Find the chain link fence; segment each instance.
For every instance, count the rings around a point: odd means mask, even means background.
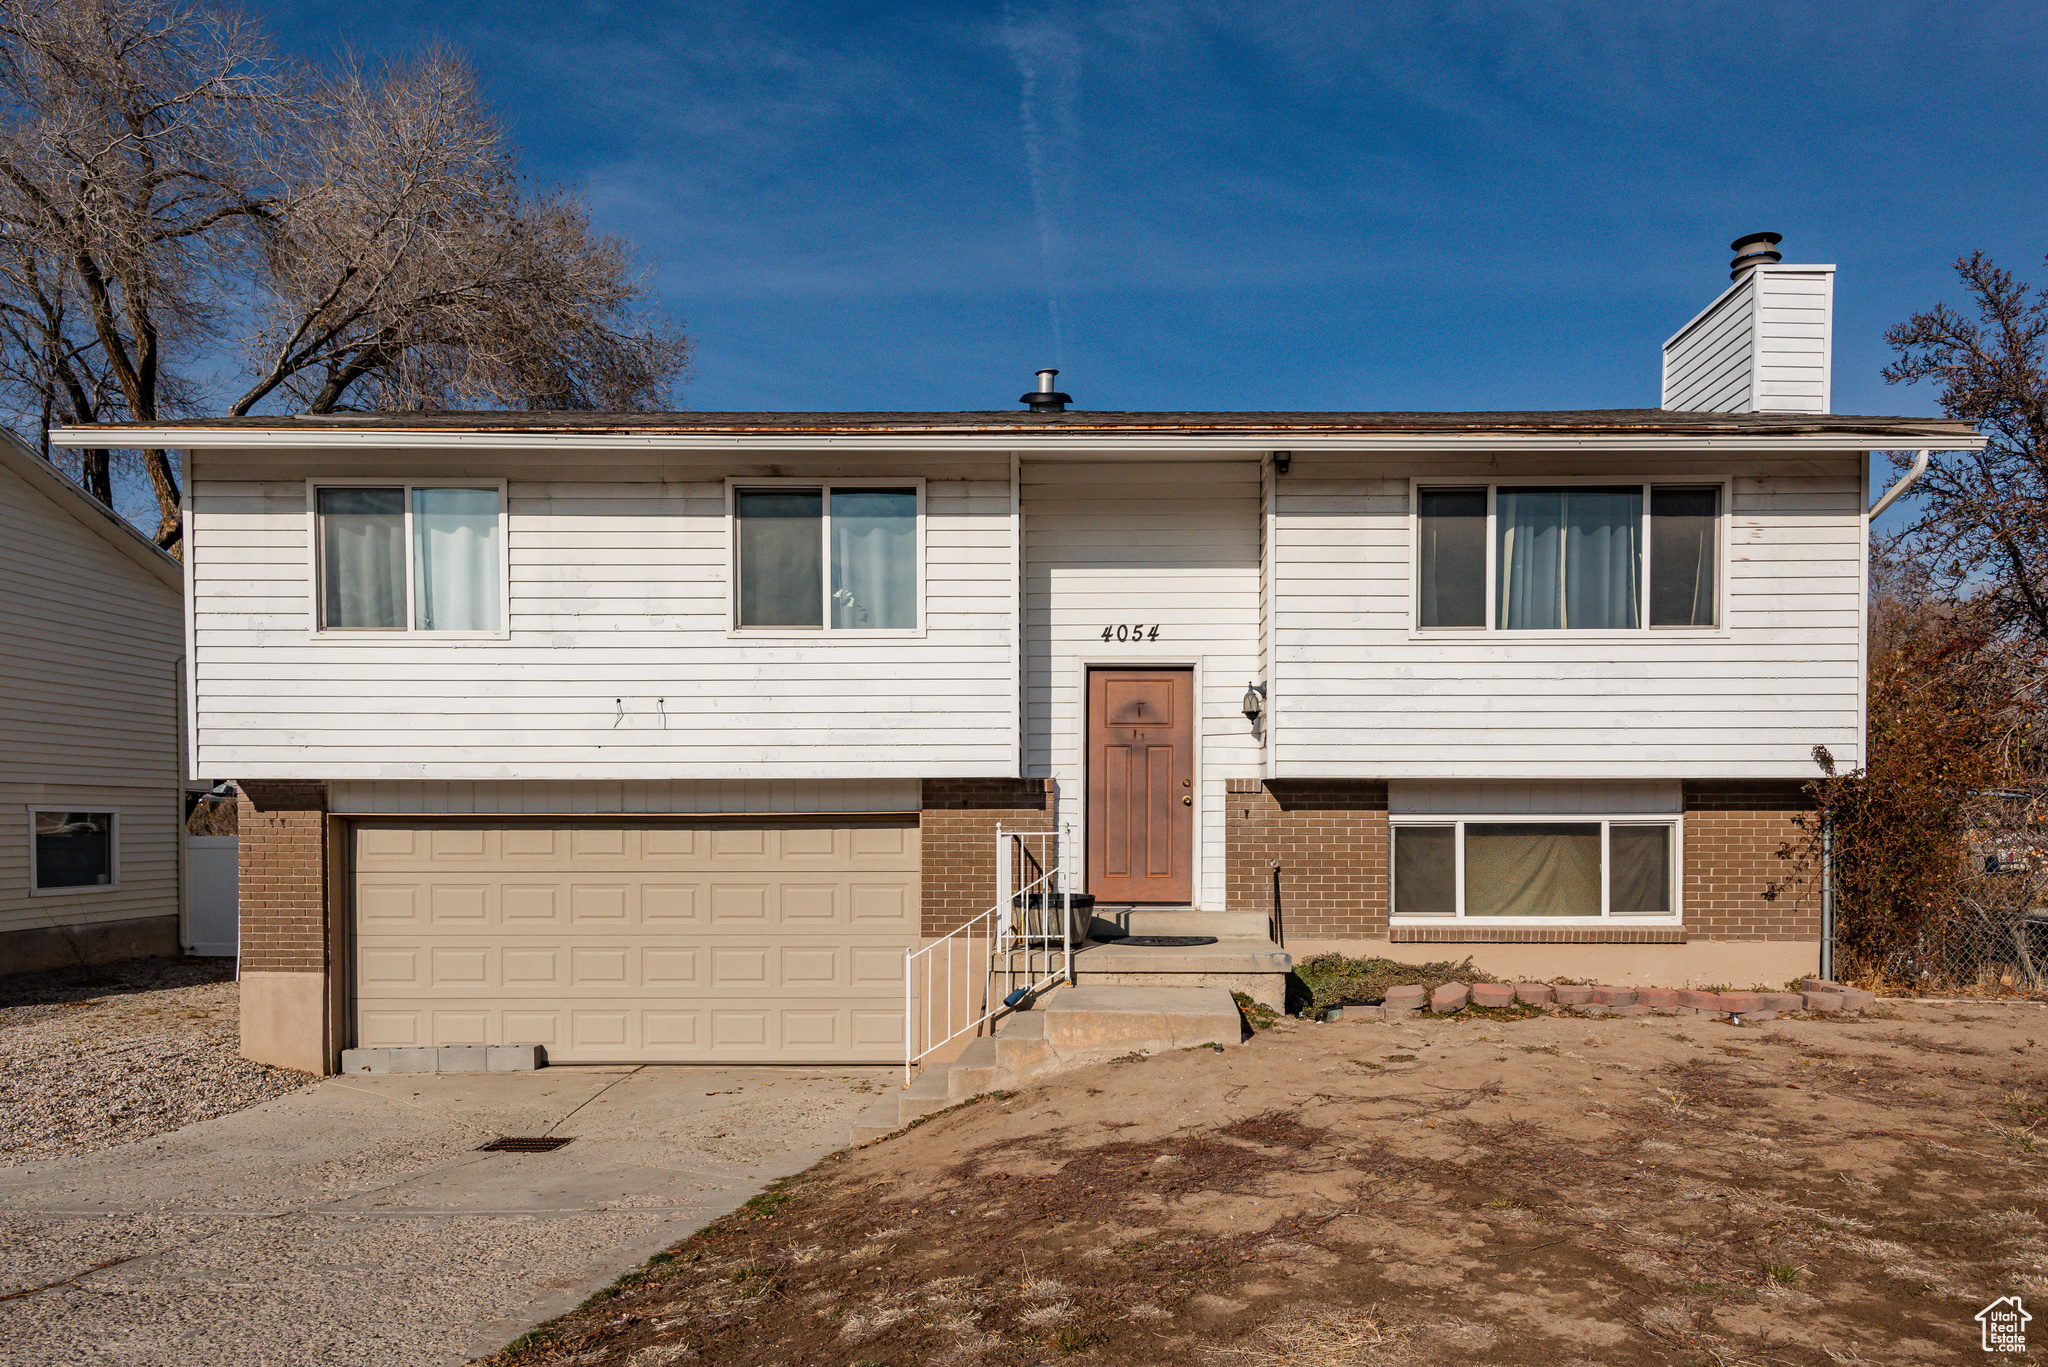
[[[1837,908],[1835,976],[1895,995],[2048,996],[2048,816],[2038,795],[2019,793],[1983,794],[1971,815],[1969,839],[1956,876],[1942,905],[1909,933],[1880,948],[1857,947],[1852,907]]]

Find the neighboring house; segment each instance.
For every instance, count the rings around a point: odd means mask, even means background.
[[[184,637],[181,566],[11,435],[0,434],[0,726],[0,975],[181,951],[181,880],[184,762],[179,752]]]
[[[1820,743],[1846,768],[1862,762],[1869,451],[1982,444],[1957,421],[1827,415],[1831,269],[1742,259],[1734,287],[1666,346],[1667,410],[1504,413],[1072,413],[1049,391],[1017,412],[358,415],[159,424],[124,437],[188,451],[196,765],[241,782],[245,1051],[263,1060],[326,1071],[344,1045],[543,1044],[552,1060],[880,1061],[904,1051],[904,954],[994,905],[997,831],[1071,826],[1075,883],[1099,898],[1096,926],[1219,933],[1187,960],[1214,982],[1287,951],[1474,959],[1493,972],[1671,984],[1779,982],[1816,969],[1822,910],[1811,888],[1771,896]]]

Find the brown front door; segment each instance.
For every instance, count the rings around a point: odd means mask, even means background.
[[[1088,802],[1087,833],[1088,891],[1105,903],[1190,903],[1192,899],[1194,720],[1191,669],[1100,669],[1089,671],[1087,735]]]

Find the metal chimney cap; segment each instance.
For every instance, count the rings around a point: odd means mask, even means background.
[[[1020,401],[1026,403],[1033,412],[1057,413],[1065,411],[1066,406],[1072,402],[1071,396],[1054,390],[1054,378],[1060,372],[1054,368],[1041,368],[1036,372],[1038,379],[1038,388],[1021,396]]]
[[[1737,254],[1731,262],[1730,278],[1736,278],[1745,270],[1758,265],[1783,261],[1782,253],[1775,249],[1782,240],[1782,235],[1774,232],[1760,232],[1741,237],[1730,244],[1730,249]]]

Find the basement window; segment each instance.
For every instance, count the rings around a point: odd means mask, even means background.
[[[31,893],[76,892],[117,886],[117,813],[31,808]]]
[[[1419,628],[1539,632],[1585,631],[1620,632],[1666,628],[1712,629],[1718,625],[1721,485],[1575,483],[1416,488],[1415,494],[1417,573],[1416,623]]]
[[[1539,820],[1476,818],[1418,818],[1393,824],[1393,914],[1398,920],[1481,919],[1497,924],[1606,920],[1671,921],[1677,910],[1678,830],[1676,821],[1628,817]]]
[[[732,496],[736,573],[735,624],[739,629],[834,632],[916,631],[921,622],[921,492],[919,488],[861,484],[779,484],[734,486]]]

